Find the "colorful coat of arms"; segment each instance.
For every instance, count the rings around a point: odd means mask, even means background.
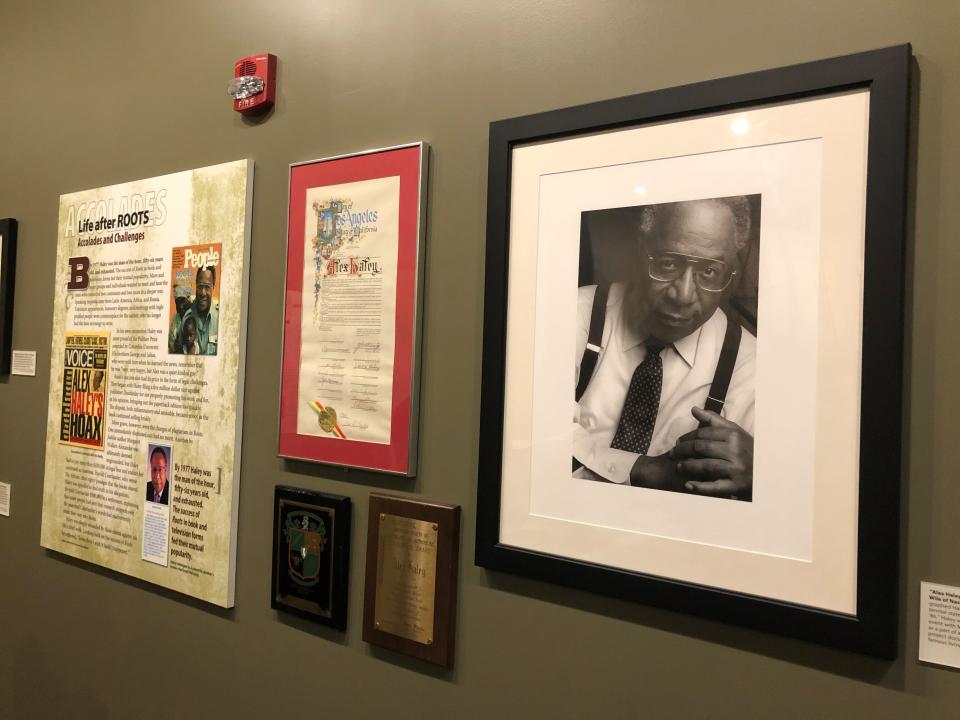
[[[321,568],[321,556],[327,541],[326,523],[319,515],[306,511],[295,511],[287,515],[284,532],[286,537],[288,550],[288,575],[295,584],[306,587],[316,585],[319,581],[319,575]]]

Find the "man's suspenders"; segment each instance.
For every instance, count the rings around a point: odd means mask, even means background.
[[[737,356],[742,333],[741,325],[727,313],[727,325],[724,339],[718,363],[704,409],[719,414],[723,408]],[[709,423],[701,423],[701,426]]]
[[[741,325],[726,312],[727,318],[727,326],[717,366],[704,408],[719,414],[723,408],[737,357],[742,333]],[[605,321],[608,290],[607,286],[598,286],[594,296],[586,346],[581,360],[579,378],[574,397],[578,403],[588,386],[596,367],[601,346]]]
[[[575,399],[578,403],[587,388],[595,370],[601,346],[605,321],[607,301],[609,288],[603,285],[598,285],[595,292],[592,308],[587,341],[580,365],[579,379],[575,393]]]

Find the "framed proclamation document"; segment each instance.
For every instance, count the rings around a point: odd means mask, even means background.
[[[911,48],[901,46],[681,86],[495,122],[491,124],[476,564],[880,657],[896,655],[901,457],[901,380],[909,99]]]
[[[419,390],[419,332],[428,149],[423,142],[290,165],[287,256],[278,455],[285,457],[409,476],[416,473]]]
[[[342,630],[346,629],[351,516],[351,498],[278,485],[275,489],[274,512],[273,563],[271,601],[272,608],[305,617]]]
[[[363,635],[364,641],[443,666],[453,667],[458,573],[460,508],[385,495],[370,494],[365,581]]]

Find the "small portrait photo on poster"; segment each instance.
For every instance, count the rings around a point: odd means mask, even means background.
[[[685,200],[581,212],[575,360],[573,478],[744,501],[752,500],[752,483],[761,195],[755,194]]]
[[[146,501],[161,505],[169,505],[170,485],[170,475],[172,455],[171,446],[152,444],[148,444],[147,469],[148,478],[146,486]]]

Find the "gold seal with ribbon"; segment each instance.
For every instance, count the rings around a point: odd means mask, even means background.
[[[336,411],[331,407],[325,407],[319,414],[319,424],[322,430],[332,434],[337,423],[337,418]]]

